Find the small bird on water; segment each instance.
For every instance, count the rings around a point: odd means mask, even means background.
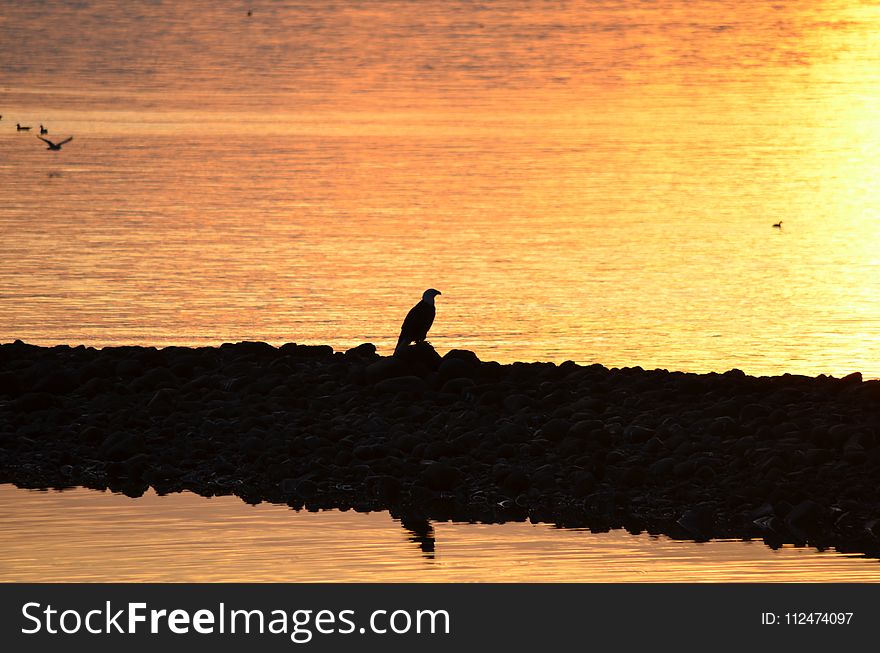
[[[48,145],[47,150],[60,151],[63,145],[73,140],[72,136],[62,141],[55,143],[38,135],[37,137]]]
[[[783,221],[780,221],[772,225],[774,228],[781,229],[782,227]]]
[[[48,130],[41,124],[40,125],[40,134],[43,135],[48,134]]]
[[[21,126],[19,122],[15,125],[17,126],[17,131],[28,131],[32,128],[29,126]]]
[[[423,293],[422,300],[418,303],[408,312],[402,325],[399,339],[393,355],[398,355],[412,342],[423,342],[426,338],[427,334],[433,323],[435,316],[435,307],[434,300],[436,296],[443,294],[435,289],[428,289]]]

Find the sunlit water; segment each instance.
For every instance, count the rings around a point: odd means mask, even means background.
[[[20,338],[40,344],[210,344],[247,339],[327,343],[342,349],[368,340],[389,351],[404,314],[428,286],[443,290],[431,339],[440,350],[463,346],[488,359],[577,361],[701,371],[740,368],[753,373],[862,373],[880,377],[880,162],[880,7],[852,0],[818,2],[390,2],[219,3],[199,1],[1,2],[0,51],[0,341]],[[61,152],[49,152],[33,135],[42,122],[52,138],[75,137]],[[19,134],[15,122],[35,127]]]
[[[227,581],[330,582],[489,582],[705,582],[835,582],[880,581],[880,561],[792,546],[773,551],[760,542],[719,541],[699,544],[616,531],[600,533],[525,523],[494,525],[435,523],[433,553],[386,513],[325,512],[311,513],[274,505],[248,506],[235,497],[204,498],[187,493],[160,497],[151,492],[139,499],[81,489],[59,492],[38,492],[5,485],[0,486],[0,516],[4,521],[0,536],[0,581],[140,581],[173,582]]]

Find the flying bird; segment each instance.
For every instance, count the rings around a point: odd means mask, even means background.
[[[421,301],[414,306],[407,314],[402,325],[399,339],[393,355],[398,355],[412,342],[418,343],[424,341],[435,317],[435,309],[434,300],[437,295],[442,295],[440,291],[433,289],[428,289],[423,294]]]
[[[40,134],[43,135],[48,134],[48,130],[41,124],[40,125]]]
[[[72,136],[62,141],[55,143],[38,135],[37,137],[48,145],[47,150],[60,151],[63,145],[73,140]]]
[[[21,126],[20,123],[17,123],[17,131],[28,131],[32,128],[29,126]]]

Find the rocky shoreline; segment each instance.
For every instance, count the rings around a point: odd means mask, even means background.
[[[210,348],[87,347],[38,347],[18,342],[0,345],[0,482],[33,488],[81,486],[112,489],[137,497],[152,486],[159,494],[187,490],[203,495],[234,494],[251,503],[266,501],[313,509],[389,510],[409,523],[439,520],[494,522],[523,519],[602,530],[618,527],[697,540],[721,537],[765,540],[770,546],[793,543],[880,556],[880,381],[863,381],[858,373],[843,378],[794,376],[750,377],[737,370],[721,374],[700,374],[574,364],[482,362],[470,351],[454,350],[441,357],[428,344],[410,347],[401,358],[380,357],[371,343],[337,354],[328,346],[247,342]]]

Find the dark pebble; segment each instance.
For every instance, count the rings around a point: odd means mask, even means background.
[[[422,480],[427,487],[434,491],[450,490],[454,488],[461,478],[461,472],[453,466],[435,462],[426,466],[421,475]]]
[[[365,484],[381,503],[386,504],[396,501],[400,494],[401,490],[401,484],[398,478],[387,475],[367,477],[364,482]]]
[[[310,499],[316,496],[318,492],[318,486],[314,481],[306,479],[308,480],[303,480],[296,484],[295,489],[295,493],[300,497],[306,500]]]
[[[653,476],[660,478],[666,478],[671,476],[675,473],[676,462],[674,458],[666,457],[654,462],[649,469],[649,473]]]
[[[511,495],[516,495],[530,487],[530,480],[528,475],[521,469],[514,469],[507,474],[502,483],[502,488]]]
[[[362,344],[344,351],[346,357],[354,358],[369,359],[374,357],[377,352],[375,345],[371,343],[364,343]]]
[[[113,433],[104,440],[100,446],[98,451],[98,455],[107,460],[122,461],[144,451],[146,447],[146,442],[144,436],[140,433],[129,434],[127,433]]]
[[[29,413],[46,410],[56,404],[56,399],[54,395],[47,392],[32,392],[24,395],[14,400],[10,403],[10,407],[14,412]]]
[[[542,436],[552,442],[560,441],[567,436],[571,428],[571,424],[569,420],[557,418],[545,423],[541,429]]]
[[[531,433],[528,428],[520,424],[512,423],[508,423],[498,427],[497,432],[498,437],[505,442],[512,442],[519,443],[524,442],[530,439]]]
[[[447,381],[441,386],[441,391],[445,393],[449,393],[458,395],[463,393],[470,388],[472,388],[475,384],[474,380],[470,378],[463,378],[454,378]]]
[[[478,366],[469,361],[462,358],[444,358],[440,364],[438,371],[439,376],[442,381],[458,378],[473,378],[478,372]]]
[[[803,530],[811,530],[817,526],[819,521],[823,518],[824,511],[819,504],[811,500],[804,500],[797,505],[790,509],[784,517],[786,524],[792,527]]]
[[[377,391],[381,393],[398,393],[402,392],[415,393],[421,393],[427,388],[424,380],[417,376],[401,376],[399,377],[389,378],[379,382],[375,386]]]

